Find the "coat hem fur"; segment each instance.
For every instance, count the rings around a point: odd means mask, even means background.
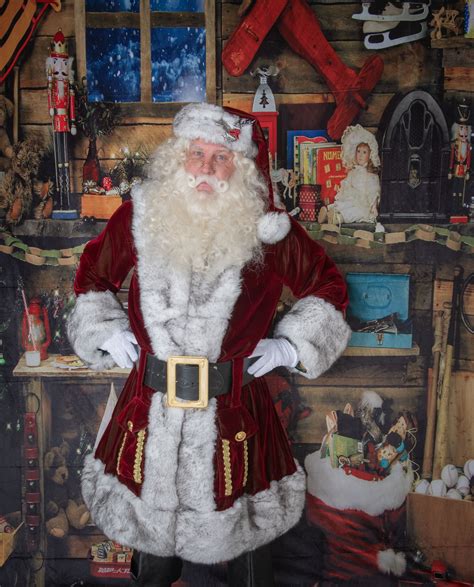
[[[179,507],[168,511],[155,509],[135,495],[115,477],[105,473],[103,463],[91,455],[86,458],[82,478],[82,490],[84,499],[96,524],[109,538],[126,545],[131,545],[138,550],[159,556],[176,556],[195,563],[214,564],[235,558],[244,552],[253,550],[270,542],[287,531],[297,523],[303,511],[305,496],[305,474],[299,466],[296,472],[277,481],[272,481],[269,488],[254,495],[245,494],[236,500],[231,508],[221,511],[198,511]]]

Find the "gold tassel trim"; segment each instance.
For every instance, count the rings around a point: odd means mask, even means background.
[[[119,451],[117,459],[117,464],[116,469],[117,475],[121,476],[120,466],[120,462],[127,438],[128,433],[127,430],[124,434],[122,442]]]
[[[244,449],[244,467],[243,484],[243,488],[246,485],[248,477],[248,443],[245,439],[243,447]]]
[[[224,465],[225,494],[225,496],[230,496],[232,493],[231,463],[230,458],[230,441],[222,439],[222,445]]]
[[[142,465],[144,446],[145,439],[146,433],[146,429],[140,430],[137,434],[137,445],[135,455],[133,475],[135,483],[141,484],[143,480],[142,475]]]

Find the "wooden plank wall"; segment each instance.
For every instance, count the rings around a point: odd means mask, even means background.
[[[41,137],[45,140],[50,140],[51,128],[51,120],[48,113],[46,89],[47,85],[45,66],[46,59],[49,54],[49,46],[52,38],[60,27],[69,44],[69,55],[75,55],[74,0],[64,0],[60,14],[51,10],[38,27],[37,33],[24,56],[20,69],[20,105],[19,109],[20,137],[24,138],[32,135]],[[128,147],[132,152],[141,146],[151,151],[171,134],[171,120],[148,117],[134,118],[122,118],[121,123],[111,136],[99,138],[97,143],[102,169],[112,168],[116,160],[122,158],[121,148]],[[72,171],[72,189],[77,192],[81,191],[82,166],[87,154],[88,141],[78,132],[78,136],[70,138],[71,157],[73,158]]]
[[[303,403],[311,408],[311,414],[299,423],[294,440],[306,448],[319,443],[325,430],[324,415],[331,409],[342,409],[346,402],[356,403],[363,389],[371,389],[392,400],[395,414],[402,409],[413,411],[418,417],[420,430],[417,456],[422,455],[427,372],[431,357],[433,294],[435,278],[451,280],[454,264],[464,264],[466,274],[474,270],[474,260],[433,243],[414,242],[380,249],[365,249],[322,243],[342,271],[402,273],[411,275],[410,310],[414,324],[414,339],[420,348],[420,356],[408,358],[345,357],[314,383],[301,377],[293,380],[294,387],[299,393]],[[384,75],[368,100],[368,108],[357,121],[375,132],[385,108],[395,93],[421,87],[437,97],[442,97],[443,83],[448,91],[463,89],[472,76],[465,54],[445,53],[429,48],[428,44],[418,42],[384,50],[380,53],[385,63]],[[41,24],[20,68],[20,136],[39,135],[48,138],[51,124],[47,109],[45,64],[51,38],[60,26],[70,44],[70,53],[74,52],[74,0],[63,0],[61,13],[50,12]],[[249,69],[264,65],[275,64],[280,68],[280,75],[270,81],[278,104],[332,102],[333,98],[320,75],[307,63],[292,52],[276,30],[272,30],[262,45]],[[323,31],[339,55],[348,66],[358,69],[371,53],[363,48],[361,24],[351,18],[352,13],[360,11],[360,3],[328,4],[311,0],[310,4],[320,20]],[[220,52],[238,23],[239,0],[217,0],[216,36],[217,42],[217,97],[223,104],[250,110],[257,82],[247,73],[238,78],[230,77],[220,64]],[[120,156],[120,148],[144,146],[151,149],[171,135],[170,119],[130,118],[124,120],[111,137],[106,137],[97,141],[102,167],[112,166]],[[31,268],[26,281],[32,295],[73,279],[73,272],[66,268]],[[72,533],[64,549],[51,547],[47,558],[86,558],[89,545],[98,537]],[[80,179],[88,141],[79,137],[72,141],[74,190],[81,191]],[[462,330],[460,355],[463,371],[474,371],[474,349],[468,334]]]

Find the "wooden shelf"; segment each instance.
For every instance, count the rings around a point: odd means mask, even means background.
[[[130,369],[124,369],[116,367],[109,370],[99,371],[95,371],[87,368],[73,369],[65,369],[52,366],[58,355],[49,355],[47,359],[41,362],[40,366],[36,367],[30,367],[26,366],[25,358],[23,354],[18,363],[13,370],[13,376],[27,378],[76,378],[99,379],[107,380],[113,378],[126,378],[130,372]]]
[[[431,41],[431,48],[437,49],[468,48],[472,48],[474,45],[474,39],[465,37],[461,35],[457,36],[449,37],[437,40],[433,39]]]
[[[347,347],[342,356],[366,356],[370,357],[397,356],[419,356],[420,352],[420,348],[416,343],[410,348],[393,348],[379,347],[375,348],[369,347]]]

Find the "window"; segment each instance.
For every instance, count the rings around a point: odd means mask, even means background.
[[[183,103],[207,100],[214,103],[216,82],[215,63],[215,0],[80,0],[75,2],[77,70],[79,79],[86,75],[89,101],[110,101],[120,103],[124,114],[135,115],[173,115]]]

